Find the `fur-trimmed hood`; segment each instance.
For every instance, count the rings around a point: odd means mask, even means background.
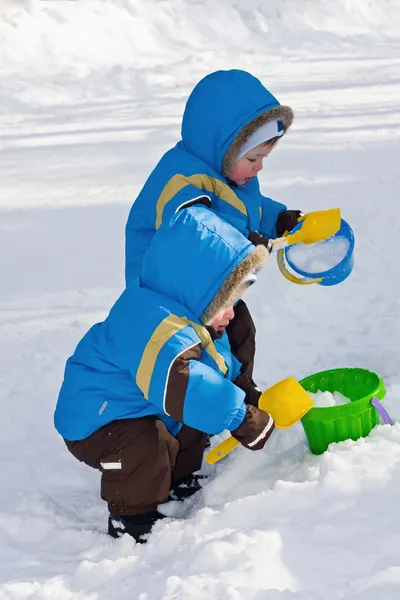
[[[253,272],[257,273],[267,261],[268,257],[268,252],[265,246],[258,245],[236,266],[221,286],[203,313],[200,319],[203,325],[209,325],[217,313],[224,307],[232,305],[237,296],[244,291],[243,284],[244,279],[249,273]]]
[[[278,101],[262,84],[258,79],[246,71],[237,70],[217,71],[206,76],[196,85],[187,102],[182,123],[182,139],[185,147],[188,151],[206,162],[222,175],[226,176],[228,169],[233,163],[241,146],[260,125],[272,120],[280,120],[286,133],[293,120],[293,110],[289,107],[280,105]]]
[[[277,106],[259,115],[242,128],[234,140],[230,145],[224,156],[222,167],[222,173],[225,177],[229,173],[238,156],[240,150],[249,137],[260,127],[266,123],[277,120],[281,121],[283,125],[285,134],[291,124],[293,119],[293,113],[291,108],[286,106]]]
[[[232,302],[241,286],[244,278],[252,271],[258,271],[268,259],[268,250],[263,246],[255,246],[235,228],[213,212],[201,206],[194,206],[178,212],[171,220],[160,227],[154,236],[146,253],[143,265],[141,281],[142,287],[149,288],[165,297],[186,307],[191,316],[204,325],[208,325],[219,310]]]

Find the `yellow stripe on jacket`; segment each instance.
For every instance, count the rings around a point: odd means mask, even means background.
[[[159,354],[165,344],[177,333],[189,325],[193,327],[200,340],[201,345],[206,352],[210,355],[217,364],[222,373],[225,375],[228,369],[221,354],[219,354],[206,328],[184,317],[181,318],[170,313],[156,328],[146,346],[136,374],[136,382],[147,400],[148,399],[151,380],[156,362]]]
[[[165,186],[158,199],[156,207],[156,229],[159,228],[162,222],[163,214],[166,204],[180,191],[187,185],[192,185],[201,190],[209,192],[231,205],[243,214],[247,216],[247,211],[245,205],[228,185],[220,180],[209,176],[205,174],[196,174],[189,176],[178,174],[172,177]]]

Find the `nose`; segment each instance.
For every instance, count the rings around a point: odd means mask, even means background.
[[[262,170],[263,166],[263,161],[264,160],[260,159],[255,163],[255,170],[257,173]]]
[[[224,318],[229,320],[229,321],[233,319],[234,317],[234,311],[233,307],[229,307],[225,312],[224,314]]]

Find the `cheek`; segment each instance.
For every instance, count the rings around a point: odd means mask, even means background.
[[[239,162],[233,166],[230,176],[230,178],[234,181],[244,179],[246,178],[251,170],[251,163],[247,163],[249,164],[247,165],[244,163]]]
[[[211,322],[211,326],[216,328],[217,327],[219,326],[224,317],[224,311],[219,311],[215,316]]]

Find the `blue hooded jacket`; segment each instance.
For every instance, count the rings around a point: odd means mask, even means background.
[[[162,420],[173,435],[177,435],[182,423],[208,433],[218,433],[225,429],[234,430],[242,423],[245,414],[244,391],[232,383],[239,374],[241,365],[231,353],[226,334],[214,344],[207,329],[201,323],[200,318],[221,291],[221,284],[238,272],[258,253],[253,245],[237,230],[205,207],[194,206],[180,211],[161,226],[152,238],[143,263],[140,284],[133,284],[123,292],[104,321],[93,326],[79,343],[73,355],[68,359],[55,413],[55,427],[64,438],[72,441],[86,438],[95,431],[114,420],[156,415]],[[191,356],[177,371],[178,377],[170,390],[171,369],[182,355]]]
[[[149,177],[131,209],[126,228],[126,282],[128,286],[139,276],[144,255],[152,237],[163,221],[167,220],[180,209],[201,202],[219,214],[247,237],[249,231],[257,231],[270,238],[276,237],[276,222],[279,214],[287,207],[260,194],[258,178],[240,187],[232,183],[224,175],[224,160],[228,153],[241,138],[243,131],[251,131],[252,124],[258,125],[269,120],[281,119],[285,131],[291,125],[292,113],[290,108],[281,106],[276,98],[252,74],[239,70],[213,72],[201,80],[193,90],[187,102],[182,123],[182,140],[163,156]]]

